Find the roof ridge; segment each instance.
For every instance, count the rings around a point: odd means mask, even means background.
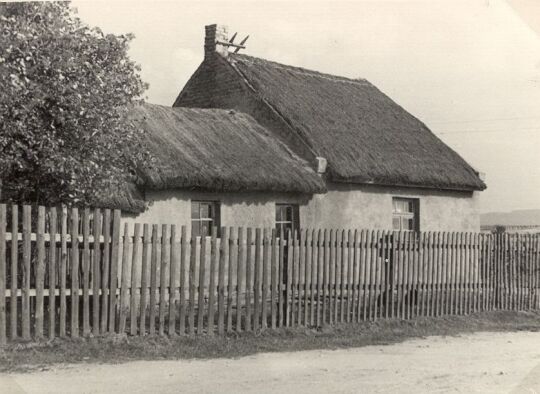
[[[308,69],[301,67],[288,65],[257,57],[244,54],[230,54],[225,58],[228,60],[243,61],[247,63],[255,64],[257,61],[261,61],[270,64],[277,69],[281,69],[300,73],[304,75],[327,79],[336,82],[347,83],[366,86],[375,86],[366,79],[364,78],[353,79],[348,77],[330,74]]]

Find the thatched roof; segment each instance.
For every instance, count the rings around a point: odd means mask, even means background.
[[[120,209],[124,212],[129,213],[136,213],[143,212],[146,208],[146,203],[143,195],[136,185],[133,183],[124,183],[118,186],[111,186],[109,190],[107,190],[105,194],[97,197],[99,208]]]
[[[269,191],[315,193],[325,191],[325,183],[307,163],[291,152],[286,146],[248,115],[230,110],[185,108],[175,108],[146,104],[134,108],[133,116],[146,130],[146,146],[156,160],[155,164],[141,170],[140,176],[145,187],[151,189],[184,188],[213,191]]]
[[[241,54],[230,54],[226,59],[255,92],[274,108],[313,150],[317,155],[325,157],[328,161],[331,178],[337,181],[464,190],[483,190],[485,186],[474,169],[438,138],[420,121],[410,114],[366,80],[354,80],[289,66]]]

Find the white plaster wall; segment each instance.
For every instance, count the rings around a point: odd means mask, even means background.
[[[191,214],[190,205],[191,199],[220,201],[221,207],[221,226],[274,227],[275,213],[275,203],[298,203],[300,207],[300,227],[311,228],[359,228],[392,229],[392,197],[407,197],[418,198],[420,202],[420,231],[479,231],[478,193],[429,190],[425,189],[397,188],[363,185],[337,184],[329,184],[328,193],[311,196],[297,194],[252,192],[246,193],[208,193],[180,190],[150,191],[146,193],[146,198],[149,203],[148,209],[139,215],[124,215],[124,221],[129,222],[187,225],[189,231]]]
[[[340,184],[332,184],[330,190],[325,194],[316,195],[304,210],[301,209],[301,222],[303,227],[353,228],[392,229],[392,197],[418,198],[420,203],[420,231],[479,231],[478,197],[476,193],[459,192],[406,188],[394,188],[375,186]]]

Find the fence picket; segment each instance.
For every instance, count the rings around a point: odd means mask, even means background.
[[[93,237],[92,273],[92,331],[94,336],[99,335],[100,329],[100,313],[99,309],[100,305],[100,292],[101,282],[100,284],[101,276],[101,246],[99,241],[101,237],[102,218],[100,209],[95,209],[93,213]],[[56,236],[51,233],[51,239]],[[51,222],[52,220],[52,214],[51,216]]]
[[[404,306],[404,319],[410,319],[411,317],[411,281],[411,260],[410,251],[412,239],[411,241],[411,232],[407,231],[404,238],[404,247],[403,251],[404,257],[403,263],[404,271]]]
[[[284,259],[283,276],[284,274],[283,282],[285,282],[284,301],[284,313],[285,321],[284,323],[286,327],[291,326],[291,301],[290,303],[291,295],[291,288],[292,274],[291,270],[293,258],[293,250],[291,247],[293,244],[293,238],[290,228],[287,232],[287,238]]]
[[[305,247],[305,280],[304,303],[304,325],[307,326],[312,325],[311,303],[312,285],[313,284],[312,277],[312,249],[311,245],[313,236],[313,231],[308,229],[306,230]]]
[[[156,313],[156,307],[157,299],[156,301],[157,293],[157,273],[158,259],[157,255],[158,247],[158,225],[154,224],[152,227],[152,239],[150,257],[150,281],[149,304],[149,335],[155,335]]]
[[[243,311],[242,302],[242,292],[246,292],[245,280],[244,276],[245,272],[244,264],[245,260],[245,243],[244,230],[241,226],[238,230],[238,248],[237,271],[237,283],[236,304],[237,308],[236,313],[236,330],[239,334],[242,330]],[[273,261],[274,269],[276,269],[277,259],[275,255],[275,246],[276,238],[274,233],[273,239],[274,251]],[[275,279],[274,277],[273,283],[274,299],[276,296]],[[273,319],[273,328],[275,328],[275,316]],[[274,307],[274,315],[275,313],[275,305]]]
[[[146,315],[148,299],[148,277],[149,272],[148,261],[150,257],[149,250],[148,250],[150,246],[152,241],[150,237],[150,232],[149,225],[145,223],[143,226],[142,254],[141,275],[140,307],[140,311],[139,313],[140,317],[139,322],[139,335],[144,336],[146,333]]]
[[[245,331],[252,331],[252,305],[253,283],[252,267],[253,267],[253,246],[252,228],[248,227],[246,235],[246,261],[245,268],[246,272],[245,279],[246,280],[245,293],[246,314],[245,321]],[[280,289],[279,293],[280,301],[280,326],[282,326],[283,309],[282,280],[282,267],[281,258],[283,254],[283,242],[281,239],[280,246]]]
[[[373,301],[371,305],[373,312],[371,316],[372,320],[376,321],[378,317],[378,306],[379,302],[378,295],[378,285],[379,263],[379,246],[380,230],[377,230],[374,234],[374,238],[372,244],[372,256],[371,265],[373,273],[372,274],[372,279],[373,283],[372,288]]]
[[[527,265],[527,292],[526,290],[527,298],[527,309],[530,310],[532,309],[532,277],[533,279],[532,270],[532,255],[531,251],[532,241],[532,234],[527,234],[527,244],[525,249],[527,254],[527,259],[526,257]]]
[[[186,333],[185,329],[186,317],[186,298],[185,300],[186,292],[186,264],[188,241],[187,233],[187,229],[184,224],[181,228],[180,258],[180,280],[179,285],[180,296],[179,327],[179,331],[180,335],[184,335]],[[213,232],[218,230],[212,229]]]
[[[466,254],[467,258],[465,264],[465,304],[466,314],[471,314],[471,307],[470,303],[471,299],[471,279],[470,274],[472,270],[471,268],[472,262],[472,235],[469,231],[466,234]]]
[[[261,304],[261,329],[263,330],[267,328],[268,316],[268,307],[267,303],[268,295],[268,282],[269,248],[269,237],[268,228],[263,228],[263,241],[262,252],[263,256],[262,261],[262,281]]]
[[[129,284],[128,280],[130,261],[129,256],[129,239],[131,238],[129,235],[129,228],[128,223],[124,223],[124,235],[122,241],[122,256],[121,277],[120,288],[119,319],[119,323],[118,334],[124,334],[126,330],[126,324],[127,314],[129,306],[128,302],[129,292]]]
[[[200,246],[199,267],[199,273],[198,296],[197,333],[201,335],[204,331],[204,315],[205,307],[204,303],[205,301],[204,296],[205,278],[206,274],[205,270],[206,266],[206,244],[207,244],[205,236],[201,236],[200,240],[201,244]]]
[[[60,337],[66,337],[67,304],[66,301],[67,279],[67,261],[68,257],[67,244],[67,234],[68,230],[67,219],[68,216],[67,207],[62,206],[61,215],[61,244],[60,267],[60,276],[59,280],[60,292],[60,309],[59,332]]]
[[[117,307],[116,309],[117,301],[118,275],[119,245],[120,247],[120,223],[121,217],[120,210],[114,210],[113,215],[113,227],[111,249],[110,268],[110,277],[109,310],[109,332],[114,333],[115,331],[116,325]]]
[[[102,266],[101,293],[101,333],[105,333],[107,331],[109,315],[109,303],[110,291],[109,282],[110,278],[109,274],[110,264],[110,244],[111,240],[110,235],[111,223],[110,210],[106,208],[103,215],[103,256],[102,260],[103,268]]]
[[[216,267],[218,262],[217,243],[217,227],[213,225],[211,233],[211,239],[210,268],[209,279],[208,318],[208,326],[207,331],[209,335],[214,335],[214,327],[215,323],[214,319],[216,295]]]
[[[30,327],[30,299],[31,255],[31,207],[28,205],[24,205],[23,208],[23,265],[22,292],[22,338],[25,340],[30,340],[31,336]]]
[[[277,320],[276,297],[277,278],[276,271],[277,264],[276,241],[276,230],[272,228],[271,239],[271,286],[270,296],[271,314],[271,326],[274,330],[276,328]],[[237,311],[240,310],[239,296],[237,299]],[[241,273],[240,265],[238,265],[237,271]],[[240,283],[238,280],[237,286],[239,290]],[[237,327],[239,324],[237,321]]]
[[[346,283],[346,272],[345,268],[347,263],[346,250],[346,234],[345,230],[342,230],[341,233],[339,248],[340,246],[340,280],[339,309],[340,313],[339,318],[339,322],[342,323],[345,321],[345,307],[346,299],[345,301]]]
[[[431,267],[430,246],[431,236],[432,236],[430,232],[423,232],[422,235],[422,278],[423,286],[422,297],[422,310],[423,316],[430,316],[431,294]]]
[[[6,331],[7,332],[6,326],[7,324],[6,315],[6,274],[7,270],[6,263],[6,224],[7,226],[6,208],[6,204],[0,204],[0,345],[4,345],[7,341]]]
[[[366,230],[365,236],[362,242],[362,247],[361,262],[363,267],[362,294],[362,310],[363,308],[362,319],[364,321],[368,319],[368,312],[369,290],[369,263],[368,265],[369,257],[369,243],[371,231],[370,230]]]
[[[277,264],[276,241],[276,230],[272,228],[272,235],[270,255],[270,317],[271,321],[270,322],[272,328],[276,328],[277,324],[276,291],[277,283],[277,275],[276,270]],[[238,272],[240,269],[238,266]],[[236,285],[239,286],[239,284]],[[238,305],[237,308],[238,311]]]
[[[227,332],[233,332],[233,312],[234,290],[233,274],[234,270],[234,263],[237,259],[236,252],[237,252],[236,239],[236,235],[234,227],[230,227],[229,232],[229,237],[228,241],[229,247],[229,253],[227,263],[228,273],[227,280]]]
[[[140,223],[135,223],[134,227],[132,251],[131,270],[130,300],[130,307],[129,311],[130,319],[130,335],[137,335],[137,310],[138,312],[137,303],[137,270],[139,259],[140,233]],[[141,295],[142,293],[142,286],[141,288]],[[95,216],[93,220],[96,220]],[[96,311],[93,312],[96,314]]]
[[[298,305],[297,310],[297,325],[305,325],[305,322],[302,321],[302,317],[304,316],[304,311],[302,310],[306,307],[303,304],[305,289],[306,280],[305,273],[305,237],[306,235],[305,230],[301,229],[298,244],[298,254],[299,258],[298,275],[298,296],[297,301]]]
[[[296,229],[293,234],[292,245],[292,255],[290,273],[291,273],[290,290],[290,320],[290,326],[293,327],[296,325],[296,293],[297,271],[298,249],[297,245],[299,240],[297,239],[298,235]]]
[[[278,243],[278,289],[278,326],[282,328],[284,324],[285,304],[285,294],[286,290],[284,286],[284,280],[285,276],[284,272],[285,256],[285,239],[284,241],[285,234],[280,233]],[[251,236],[247,236],[250,243]],[[252,259],[247,261],[254,261]],[[246,296],[246,300],[248,299]],[[247,281],[247,275],[246,278]],[[249,313],[246,314],[249,315]]]
[[[71,279],[71,295],[70,293],[71,301],[71,319],[70,332],[72,337],[79,337],[79,237],[78,239],[79,231],[79,217],[77,208],[71,208]]]
[[[178,255],[177,228],[176,224],[171,225],[170,241],[169,245],[170,249],[169,259],[170,263],[169,293],[169,314],[168,327],[167,331],[169,335],[176,335],[176,325],[177,291],[176,281],[178,276],[178,270],[179,266]]]
[[[83,335],[87,337],[90,333],[90,308],[89,297],[90,275],[90,249],[89,245],[90,227],[90,213],[88,208],[83,209],[83,250],[82,254],[83,296]]]
[[[328,291],[328,269],[329,261],[328,250],[327,246],[329,241],[329,234],[327,229],[324,229],[323,233],[322,248],[322,313],[321,324],[326,324],[327,322],[328,307],[327,303]]]
[[[418,316],[417,303],[418,305],[418,282],[417,278],[418,274],[417,260],[416,252],[418,239],[417,238],[417,233],[412,231],[411,236],[411,241],[409,249],[410,263],[410,270],[411,292],[410,296],[411,310],[411,318],[414,318]]]
[[[159,317],[159,335],[164,335],[165,331],[165,323],[167,308],[167,297],[169,280],[167,282],[167,271],[170,270],[170,262],[169,249],[170,243],[168,235],[168,230],[169,226],[165,224],[162,225],[161,242],[160,266],[159,295],[159,307],[158,311]]]
[[[451,237],[451,233],[445,231],[444,235],[443,250],[445,261],[445,271],[444,292],[445,294],[444,299],[444,303],[443,314],[448,316],[449,312],[449,305],[451,301],[451,284],[450,286],[451,280],[451,254],[450,247]]]
[[[13,203],[11,206],[11,218],[12,216],[11,231],[12,236],[11,243],[11,267],[10,271],[11,277],[11,282],[10,287],[12,295],[16,295],[18,290],[18,264],[19,266],[18,258],[19,254],[18,241],[19,226],[18,215],[19,207]],[[18,298],[17,296],[10,296],[10,339],[16,339],[18,336],[18,308],[17,304]]]
[[[351,320],[353,322],[358,322],[358,315],[357,315],[359,299],[359,268],[358,253],[360,234],[358,230],[354,230],[353,249],[352,263],[353,265],[352,273],[353,277],[352,284],[352,289]],[[332,321],[329,322],[331,325]]]
[[[221,336],[224,332],[224,324],[225,302],[225,266],[228,259],[229,247],[228,236],[228,232],[226,227],[222,227],[221,232],[220,255],[218,273],[218,332]]]
[[[320,299],[322,291],[322,272],[323,264],[322,266],[323,254],[321,248],[321,244],[323,241],[323,233],[321,229],[318,229],[314,249],[316,253],[316,267],[315,284],[316,282],[315,291],[316,291],[315,298],[315,325],[319,328],[321,325],[321,304]]]
[[[254,279],[254,300],[253,323],[253,330],[258,332],[260,325],[260,312],[261,284],[260,280],[261,260],[261,231],[258,227],[255,231],[255,256]],[[287,300],[284,301],[287,303]]]
[[[50,237],[48,275],[48,288],[49,292],[48,301],[48,327],[49,339],[53,339],[56,334],[56,286],[57,254],[56,255],[57,247],[56,241],[57,229],[57,212],[56,207],[51,207],[49,211],[50,219],[50,225],[49,229]],[[12,292],[12,298],[17,298],[16,295],[14,297]],[[16,233],[12,233],[12,239],[14,236]]]
[[[329,277],[328,306],[328,320],[329,324],[335,324],[334,313],[335,299],[336,291],[336,283],[335,260],[335,233],[334,229],[330,229],[329,233],[328,248],[328,268],[329,272],[328,277]],[[304,262],[305,265],[305,259]]]
[[[43,338],[44,318],[44,284],[45,262],[45,244],[44,240],[45,226],[45,208],[42,206],[38,206],[38,213],[36,235],[36,240],[37,254],[35,270],[35,286],[36,290],[35,305],[35,322],[34,326],[35,330],[35,337],[39,339]]]
[[[442,296],[441,291],[442,293],[442,285],[441,287],[442,279],[442,262],[441,243],[442,241],[441,236],[441,232],[437,232],[435,250],[436,256],[435,261],[436,273],[435,286],[436,290],[435,295],[435,316],[441,316],[441,311],[440,304]]]
[[[196,259],[197,251],[197,236],[195,232],[192,232],[191,236],[190,249],[190,259],[188,279],[189,293],[188,320],[188,333],[191,335],[195,334],[195,315],[196,301],[195,296],[196,286],[196,267],[197,263]],[[226,232],[222,233],[222,244],[228,244],[226,236]],[[224,289],[220,289],[220,295],[223,290]],[[225,235],[225,243],[223,240],[224,239],[223,235]]]
[[[346,315],[346,322],[350,324],[351,318],[351,309],[352,305],[351,301],[352,293],[352,276],[353,252],[352,248],[353,234],[350,228],[347,232],[347,258],[346,289],[346,307],[345,311]]]

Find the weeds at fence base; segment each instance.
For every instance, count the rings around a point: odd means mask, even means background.
[[[0,350],[0,372],[35,371],[57,368],[70,363],[120,363],[129,361],[144,360],[226,358],[234,358],[264,352],[283,352],[322,349],[335,349],[390,344],[410,339],[436,335],[445,336],[453,336],[480,331],[540,331],[540,311],[528,312],[501,311],[495,312],[479,313],[467,316],[426,317],[413,320],[387,320],[311,328],[287,328],[254,332],[235,333],[225,336],[177,336],[171,337],[149,336],[142,337],[115,334],[86,338],[56,338],[50,341],[10,343]]]

